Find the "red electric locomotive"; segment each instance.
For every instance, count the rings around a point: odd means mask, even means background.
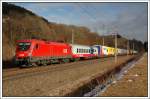
[[[54,42],[47,41],[41,40],[32,39],[30,40],[19,40],[17,41],[16,56],[16,63],[20,65],[30,66],[35,65],[40,65],[40,64],[44,65],[54,62],[62,62],[69,61],[72,57],[71,46],[69,44]]]

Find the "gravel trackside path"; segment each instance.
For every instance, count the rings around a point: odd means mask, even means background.
[[[33,68],[23,70],[18,71],[20,72],[12,71],[13,73],[7,72],[10,70],[3,71],[3,80],[2,91],[3,96],[46,96],[55,95],[51,93],[51,89],[52,90],[65,85],[79,80],[80,79],[88,77],[101,73],[103,74],[106,71],[113,68],[118,65],[128,60],[135,56],[119,56],[118,58],[118,62],[116,63],[114,62],[114,58],[109,59],[109,58],[105,61],[101,61],[102,59],[89,60],[87,61],[77,62],[65,64],[60,64],[60,65],[59,69],[56,64],[56,66],[57,68],[49,66],[44,68],[38,69],[40,68]],[[33,71],[31,73],[30,69]],[[40,72],[35,72],[35,71],[39,71]],[[42,73],[41,71],[42,69]]]
[[[147,97],[148,95],[148,57],[146,52],[143,57],[135,64],[133,68],[129,69],[125,74],[122,79],[113,84],[107,88],[105,92],[100,95],[101,96],[124,96],[128,97],[126,96],[134,97],[132,96],[141,97]]]

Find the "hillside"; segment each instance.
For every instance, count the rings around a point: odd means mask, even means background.
[[[3,33],[2,34],[3,40],[2,44],[3,44],[2,48],[3,52],[3,62],[6,63],[13,58],[15,54],[15,50],[16,40],[21,39],[29,39],[33,37],[39,38],[40,39],[44,39],[54,41],[62,41],[67,43],[71,43],[71,40],[72,30],[74,34],[74,42],[78,44],[92,45],[97,44],[102,44],[102,37],[100,36],[96,33],[92,32],[86,27],[82,27],[71,25],[59,24],[50,22],[44,18],[35,14],[31,11],[27,10],[26,9],[12,4],[2,2],[2,20],[3,20],[2,24],[3,28],[2,26]],[[114,46],[114,37],[110,36],[105,36],[105,45],[110,46]],[[118,37],[118,47],[122,48],[126,48],[127,40],[124,38],[120,37],[119,39]],[[137,42],[140,44],[141,44],[141,42]]]

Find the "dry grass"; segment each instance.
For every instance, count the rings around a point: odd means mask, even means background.
[[[19,78],[20,79],[7,80],[3,81],[3,96],[60,96],[75,89],[80,86],[81,86],[81,82],[80,82],[81,80],[83,84],[85,80],[88,80],[84,78],[89,78],[94,76],[92,75],[98,75],[96,74],[102,73],[108,70],[113,68],[118,65],[124,62],[130,58],[132,57],[130,56],[122,57],[118,58],[118,63],[116,63],[115,65],[114,60],[112,60],[101,62],[97,60],[98,61],[90,61],[90,63],[86,64],[75,64],[72,66],[68,68],[59,67],[62,69],[55,71],[53,71],[45,73],[38,75],[31,76]],[[65,91],[60,91],[63,90]]]
[[[135,64],[135,67],[131,68],[120,81],[116,81],[118,82],[114,84],[109,87],[108,88],[101,96],[132,96],[130,97],[135,96],[139,97],[144,96],[148,96],[148,78],[147,80],[148,74],[148,63],[147,54],[145,54],[144,57]]]

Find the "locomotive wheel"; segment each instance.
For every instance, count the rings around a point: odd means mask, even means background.
[[[33,62],[35,63],[30,64],[33,66],[37,66],[37,63]]]
[[[65,63],[67,63],[71,60],[67,59],[63,59],[64,64]]]
[[[37,63],[38,66],[42,66],[42,61],[40,59]]]
[[[47,65],[51,65],[51,61],[49,59],[47,62]]]
[[[79,58],[75,58],[74,61],[79,61],[81,59]]]
[[[64,60],[65,59],[59,59],[59,62],[60,64],[65,63]]]
[[[46,60],[42,60],[42,65],[46,66],[47,65],[47,61]]]

